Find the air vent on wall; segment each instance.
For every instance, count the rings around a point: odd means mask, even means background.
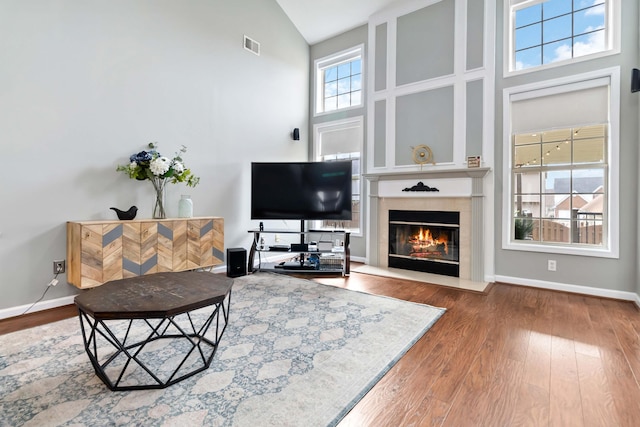
[[[260,54],[260,43],[252,39],[245,35],[244,36],[244,48],[249,51],[259,56]]]

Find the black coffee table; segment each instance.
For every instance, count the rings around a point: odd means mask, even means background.
[[[112,390],[117,391],[164,388],[207,369],[210,365],[229,319],[229,309],[233,279],[217,274],[190,271],[151,274],[108,282],[98,287],[87,290],[75,297],[75,303],[78,308],[85,349],[98,377]],[[164,344],[171,346],[171,351],[165,351]],[[166,340],[159,346],[157,340]],[[176,353],[184,358],[176,358]]]

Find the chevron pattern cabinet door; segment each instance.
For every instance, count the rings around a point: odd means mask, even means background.
[[[112,280],[159,272],[178,271],[214,266],[224,263],[224,220],[215,216],[202,218],[153,220],[67,222],[67,281],[80,288],[94,287]]]
[[[184,220],[173,222],[174,234],[173,264],[173,271],[182,271],[188,269],[187,255],[188,235],[187,231],[188,229],[188,221]]]
[[[102,241],[102,224],[98,225],[83,227],[81,237],[80,261],[81,269],[81,287],[91,287],[103,283],[103,264]]]
[[[196,268],[201,265],[206,266],[211,265],[212,261],[211,256],[213,225],[213,220],[189,220],[187,226],[187,268]]]
[[[158,224],[158,272],[182,271],[187,269],[186,253],[187,251],[187,221],[183,220],[178,220],[174,221],[164,221]]]
[[[214,225],[213,230],[213,244],[211,250],[213,258],[213,265],[220,265],[224,263],[224,218],[213,218]]]
[[[141,239],[141,223],[127,223],[123,225],[123,257],[122,261],[123,267],[123,278],[128,278],[140,275],[140,261],[141,257],[140,252],[141,248],[139,243]]]
[[[157,233],[158,231],[157,240],[157,246],[158,268],[158,272],[168,272],[173,271],[173,230],[172,221],[165,221],[158,224]]]
[[[189,220],[187,227],[187,268],[191,269],[201,267],[207,267],[222,264],[224,257],[224,238],[223,234],[224,222],[222,218]]]
[[[149,274],[159,272],[158,259],[158,229],[159,223],[156,221],[150,221],[148,222],[141,222],[139,246],[140,248],[140,275]]]
[[[103,274],[102,278],[103,282],[120,279],[124,278],[123,277],[122,259],[123,255],[123,224],[104,224],[102,228],[102,262]]]

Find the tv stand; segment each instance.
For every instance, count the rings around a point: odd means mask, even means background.
[[[253,240],[248,259],[248,272],[265,271],[287,274],[343,275],[341,276],[350,276],[350,232],[342,230],[314,230],[304,231],[255,229],[248,232],[253,234]],[[261,234],[268,235],[300,235],[300,245],[305,245],[304,242],[317,241],[318,245],[314,248],[307,245],[302,250],[296,245],[291,249],[284,251],[281,244],[277,249],[270,248],[268,244],[261,245]],[[302,261],[268,262],[262,262],[262,256],[267,254],[285,256],[288,252],[292,257],[298,255]],[[342,243],[338,246],[334,244],[336,240]],[[258,258],[258,266],[255,265],[256,254]]]

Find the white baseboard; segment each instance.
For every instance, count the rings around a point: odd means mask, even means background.
[[[493,281],[510,284],[535,287],[552,290],[602,297],[632,301],[640,308],[640,295],[631,292],[612,290],[552,282],[520,278],[508,276],[496,275]],[[31,313],[73,304],[75,296],[68,296],[56,299],[43,301],[35,304],[28,312]],[[21,315],[28,309],[31,304],[26,305],[0,309],[0,319],[4,319]],[[218,273],[226,271],[226,266],[222,265],[214,268],[213,272]],[[269,263],[287,256],[281,255],[276,257],[269,257]],[[364,262],[364,258],[358,257],[351,257],[351,261]]]
[[[615,299],[633,301],[640,307],[640,298],[638,294],[630,292],[589,287],[585,286],[559,283],[538,280],[526,279],[508,276],[496,275],[494,281],[510,284],[520,285],[567,292]]]
[[[69,296],[60,298],[57,299],[47,300],[37,303],[30,309],[28,313],[31,313],[59,307],[67,305],[73,304],[75,296]],[[5,309],[0,309],[0,319],[2,319],[19,316],[23,314],[32,304],[26,304],[26,305],[7,308]]]

